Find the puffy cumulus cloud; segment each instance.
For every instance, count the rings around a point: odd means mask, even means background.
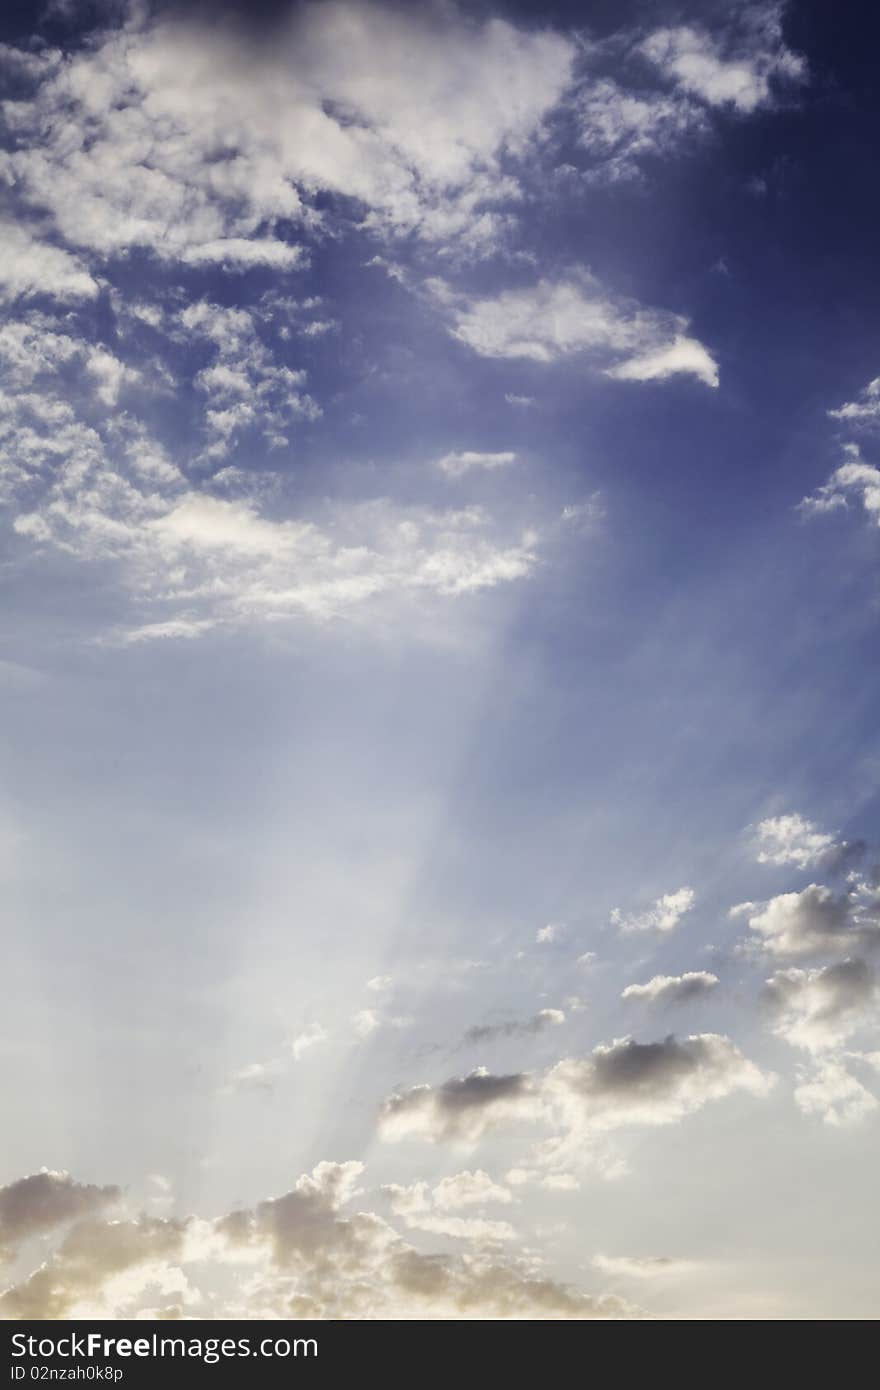
[[[36,1235],[42,1235],[64,1224],[98,1213],[121,1200],[121,1190],[114,1186],[98,1186],[76,1182],[68,1173],[45,1169],[0,1187],[0,1259],[8,1258],[23,1242]]]
[[[52,1256],[23,1280],[0,1294],[0,1317],[8,1320],[135,1316],[140,1302],[171,1296],[177,1309],[192,1302],[192,1294],[179,1263],[185,1248],[186,1224],[159,1217],[144,1216],[131,1220],[108,1221],[94,1218],[78,1222],[72,1227]]]
[[[426,1182],[418,1182],[407,1187],[394,1184],[384,1186],[381,1191],[388,1199],[393,1213],[403,1218],[409,1228],[458,1239],[494,1242],[511,1240],[516,1236],[513,1227],[507,1222],[487,1218],[483,1215],[449,1216],[448,1212],[491,1203],[511,1204],[514,1199],[510,1190],[494,1182],[483,1170],[464,1171],[442,1179],[432,1190]]]
[[[809,970],[794,968],[778,971],[767,981],[763,993],[764,1004],[777,1016],[773,1030],[793,1045],[816,1052],[835,1047],[844,1042],[860,1025],[877,999],[877,982],[874,970],[863,960],[856,958]]]
[[[880,924],[877,920],[874,896],[862,882],[838,896],[827,886],[812,883],[799,892],[781,894],[762,903],[748,902],[736,905],[729,911],[732,918],[744,917],[755,936],[747,945],[771,956],[794,957],[831,953],[869,947],[880,943]]]
[[[792,865],[802,869],[818,866],[834,868],[856,856],[864,847],[861,842],[852,845],[837,840],[836,836],[823,831],[813,822],[797,813],[791,813],[765,819],[755,827],[754,840],[757,862],[776,866]]]
[[[78,1221],[42,1264],[0,1295],[0,1314],[5,1318],[167,1318],[486,1319],[571,1319],[637,1317],[638,1311],[617,1297],[594,1298],[542,1276],[526,1259],[504,1258],[498,1252],[498,1239],[507,1239],[504,1223],[436,1215],[441,1235],[452,1235],[464,1246],[454,1253],[416,1251],[385,1219],[370,1211],[349,1210],[364,1174],[361,1163],[323,1163],[281,1196],[209,1221],[192,1216],[176,1221],[149,1216],[115,1221],[89,1217]]]
[[[625,934],[649,931],[664,933],[674,930],[679,924],[683,916],[692,909],[696,899],[696,894],[692,888],[685,886],[673,892],[662,896],[648,909],[641,913],[627,915],[617,907],[611,913],[611,922]]]
[[[462,1077],[455,1077],[436,1087],[426,1084],[417,1085],[388,1097],[383,1104],[378,1125],[383,1139],[393,1142],[410,1138],[422,1139],[431,1142],[451,1142],[469,1146],[476,1144],[486,1133],[501,1125],[535,1120],[541,1114],[541,1104],[532,1078],[524,1073],[496,1075],[481,1067]]]
[[[624,1000],[633,1000],[666,1005],[678,1005],[705,998],[715,990],[719,983],[718,977],[707,971],[691,971],[678,976],[657,975],[644,984],[634,984],[626,987],[620,996]]]
[[[90,43],[32,69],[32,92],[7,106],[16,145],[4,158],[5,172],[29,202],[51,213],[57,230],[71,245],[109,256],[134,246],[192,264],[263,265],[289,269],[300,257],[278,237],[279,224],[300,230],[321,221],[314,199],[322,192],[353,200],[359,217],[378,230],[481,245],[495,237],[504,222],[495,207],[517,198],[518,184],[501,166],[524,155],[569,84],[576,45],[557,33],[521,30],[500,18],[480,23],[451,6],[413,8],[335,0],[292,7],[276,24],[270,43],[254,40],[237,27],[130,5],[121,24],[96,34]]]
[[[851,1074],[839,1059],[823,1059],[812,1073],[804,1073],[794,1091],[796,1103],[804,1114],[820,1119],[824,1123],[837,1128],[858,1124],[880,1107],[877,1098]]]
[[[98,284],[81,259],[60,247],[34,237],[27,227],[6,219],[0,219],[0,231],[4,252],[0,266],[0,299],[11,300],[42,295],[62,301],[92,300],[98,293]]]
[[[468,1029],[463,1040],[465,1044],[475,1045],[507,1038],[525,1038],[534,1036],[550,1028],[559,1026],[565,1022],[566,1016],[563,1010],[552,1008],[546,1008],[539,1011],[528,1019],[507,1021],[494,1024],[475,1025]]]
[[[663,1125],[675,1122],[711,1102],[741,1090],[762,1097],[772,1082],[725,1037],[714,1034],[697,1034],[678,1040],[672,1035],[661,1041],[642,1044],[628,1037],[597,1047],[588,1058],[561,1060],[547,1075],[544,1089],[565,1117],[572,1135],[587,1135],[631,1125]]]
[[[394,1184],[384,1185],[381,1190],[388,1199],[394,1214],[410,1217],[432,1210],[448,1211],[494,1203],[509,1205],[515,1200],[510,1189],[496,1182],[482,1169],[462,1171],[443,1178],[432,1188],[424,1181],[405,1186]]]
[[[506,467],[516,461],[516,454],[508,451],[490,453],[471,451],[449,452],[437,461],[437,467],[450,477],[457,478],[474,469],[483,470],[493,470]]]
[[[542,1075],[493,1075],[482,1069],[436,1086],[422,1084],[388,1097],[380,1115],[380,1135],[390,1141],[413,1138],[433,1143],[448,1142],[472,1146],[496,1129],[526,1123],[548,1127],[558,1132],[536,1149],[537,1172],[559,1173],[573,1156],[581,1163],[604,1134],[630,1126],[672,1124],[709,1103],[741,1090],[757,1096],[766,1094],[774,1080],[749,1061],[726,1036],[699,1033],[680,1040],[671,1035],[659,1042],[639,1043],[628,1036],[597,1047],[585,1058],[564,1058]],[[615,1160],[608,1159],[608,1172],[613,1175]]]
[[[828,416],[854,426],[873,426],[880,422],[880,376],[871,380],[853,401],[845,402],[839,407],[828,410]]]
[[[696,24],[657,28],[640,45],[640,53],[681,90],[712,107],[728,107],[745,116],[773,103],[777,93],[806,79],[807,70],[804,58],[790,49],[783,40],[781,21],[783,5],[774,3],[749,5],[733,13],[729,21],[716,31]]]
[[[813,493],[803,498],[798,507],[806,515],[820,515],[848,508],[850,499],[859,501],[872,523],[880,525],[880,471],[873,465],[864,461],[857,444],[849,444],[843,447],[847,458],[831,475],[828,481]]]
[[[106,258],[139,246],[166,260],[238,270],[256,265],[287,272],[303,263],[302,238],[332,218],[346,217],[383,236],[414,235],[450,254],[495,252],[534,173],[555,168],[558,142],[546,137],[552,125],[573,121],[587,176],[630,177],[644,156],[669,156],[708,128],[707,109],[724,106],[745,115],[771,103],[773,88],[804,77],[804,63],[783,45],[776,8],[748,8],[740,18],[714,25],[659,28],[646,37],[622,30],[609,45],[584,43],[583,36],[472,15],[466,5],[441,3],[407,7],[360,0],[318,0],[277,10],[270,40],[209,16],[122,2],[110,12],[117,17],[71,51],[3,47],[3,66],[16,72],[16,97],[5,104],[12,142],[0,169],[22,199],[47,214],[67,245]]]
[[[512,1203],[513,1197],[509,1190],[502,1185],[494,1182],[486,1172],[478,1170],[465,1170],[441,1179],[432,1192],[435,1205],[443,1209],[457,1209],[475,1204],[480,1205],[488,1202],[506,1204]]]
[[[718,386],[718,367],[705,347],[687,334],[688,322],[679,316],[645,308],[633,302],[615,299],[606,293],[592,274],[580,269],[563,280],[542,279],[532,286],[504,291],[493,297],[472,299],[454,294],[443,282],[433,282],[429,287],[436,301],[451,317],[450,331],[455,338],[482,356],[529,360],[544,364],[577,354],[619,380],[660,380],[676,374],[692,375],[708,386]]]
[[[564,934],[564,929],[561,924],[551,922],[540,928],[536,931],[535,938],[535,943],[541,945],[546,945],[553,944],[560,940]]]

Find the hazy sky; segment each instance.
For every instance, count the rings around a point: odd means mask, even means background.
[[[0,169],[0,491],[4,550],[0,858],[4,895],[0,1309],[5,1316],[872,1318],[877,1315],[875,1201],[880,1092],[876,959],[880,936],[880,669],[877,664],[880,491],[877,18],[870,4],[657,2],[167,5],[55,2],[4,11]]]

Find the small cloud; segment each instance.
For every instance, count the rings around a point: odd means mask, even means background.
[[[700,1267],[696,1262],[683,1260],[662,1256],[649,1257],[609,1256],[599,1253],[591,1261],[593,1267],[608,1275],[640,1279],[662,1279],[690,1274]]]
[[[696,895],[691,887],[683,887],[673,892],[662,896],[656,900],[652,907],[640,914],[626,915],[618,907],[613,910],[610,917],[611,923],[619,928],[624,934],[647,931],[668,932],[675,929],[684,915],[692,909]]]
[[[494,1041],[500,1038],[523,1038],[539,1034],[548,1028],[562,1025],[567,1017],[561,1009],[547,1008],[539,1011],[531,1018],[484,1025],[473,1026],[465,1033],[464,1044],[480,1044]]]
[[[795,812],[765,819],[758,824],[754,833],[757,862],[777,866],[793,865],[803,870],[820,862],[836,844],[835,836],[824,832],[812,821]]]
[[[685,972],[679,976],[657,975],[645,984],[633,984],[624,989],[621,996],[623,1000],[635,1000],[667,1005],[677,1005],[704,998],[716,989],[719,983],[718,977],[706,971]]]
[[[355,1033],[360,1039],[365,1040],[383,1028],[403,1029],[412,1025],[413,1019],[403,1016],[389,1016],[376,1009],[365,1009],[357,1012],[353,1017],[352,1021]]]
[[[251,1063],[237,1069],[230,1073],[223,1089],[227,1093],[243,1090],[269,1090],[284,1072],[281,1061],[273,1060],[265,1063]]]
[[[303,1031],[291,1041],[290,1046],[294,1060],[299,1061],[305,1053],[327,1039],[328,1035],[321,1025],[315,1024]]]
[[[457,478],[474,469],[491,470],[506,467],[516,461],[516,453],[508,451],[488,453],[490,452],[464,451],[448,453],[437,461],[437,467],[450,477]]]
[[[392,987],[393,983],[393,978],[388,975],[379,975],[373,977],[366,982],[366,988],[375,993],[381,993],[386,991]]]

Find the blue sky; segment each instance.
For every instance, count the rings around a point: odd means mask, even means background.
[[[868,164],[878,137],[870,6],[850,6],[844,21],[819,4],[403,5],[339,1],[313,6],[12,6],[2,21],[0,476],[4,553],[2,854],[7,992],[0,1041],[6,1116],[0,1209],[4,1316],[870,1318],[872,1156],[880,1108],[877,1039],[877,516],[876,186]]]

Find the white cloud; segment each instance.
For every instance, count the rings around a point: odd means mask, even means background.
[[[514,452],[500,452],[490,453],[470,451],[448,453],[438,460],[437,467],[450,477],[457,478],[474,469],[493,470],[508,466],[517,460]]]
[[[61,248],[35,238],[27,227],[3,218],[0,222],[0,241],[3,247],[3,255],[0,259],[0,298],[8,300],[45,295],[60,301],[92,300],[98,293],[98,284],[80,258]]]
[[[662,1280],[690,1275],[701,1268],[698,1262],[662,1256],[645,1257],[621,1256],[611,1256],[599,1253],[591,1261],[592,1265],[602,1273],[617,1277],[644,1280]]]
[[[405,1016],[394,1016],[388,1015],[377,1009],[364,1009],[357,1012],[352,1019],[354,1031],[358,1038],[365,1040],[383,1028],[403,1029],[412,1025],[413,1020]]]
[[[566,1059],[556,1064],[546,1076],[546,1092],[564,1116],[571,1135],[583,1137],[629,1125],[668,1125],[712,1102],[740,1090],[762,1097],[772,1082],[725,1037],[714,1034],[698,1034],[679,1040],[671,1036],[659,1042],[641,1044],[630,1038],[617,1039],[608,1045],[600,1045],[586,1059]]]
[[[671,1004],[681,1004],[704,998],[717,988],[719,982],[718,977],[706,971],[685,972],[679,976],[656,975],[645,984],[633,984],[624,989],[621,996],[622,1000],[639,1000],[666,1005]]]
[[[112,407],[116,405],[123,385],[138,380],[139,373],[126,365],[111,353],[101,348],[93,348],[88,351],[85,366],[86,372],[95,379],[95,391],[98,398],[105,406]]]
[[[267,1090],[272,1088],[275,1083],[284,1073],[283,1063],[276,1058],[266,1062],[258,1062],[247,1064],[232,1071],[226,1081],[225,1090],[231,1092],[242,1090]]]
[[[681,89],[712,106],[730,107],[746,116],[773,102],[776,88],[802,82],[806,76],[805,60],[786,46],[782,38],[780,20],[781,6],[776,4],[756,4],[744,8],[729,27],[713,34],[703,27],[685,25],[656,29],[640,46],[644,56]]]
[[[607,375],[618,380],[633,381],[661,381],[675,375],[691,375],[711,388],[719,387],[719,378],[717,364],[703,344],[682,334],[676,334],[672,343],[636,356],[607,370]]]
[[[551,944],[559,940],[563,929],[559,923],[549,923],[537,930],[535,937],[536,944]]]
[[[841,406],[828,411],[829,416],[852,425],[872,425],[880,419],[880,376],[870,381],[854,401],[846,402]]]
[[[852,890],[837,896],[826,886],[813,883],[801,891],[781,894],[763,903],[742,903],[729,910],[731,918],[745,917],[749,928],[757,935],[753,944],[771,956],[801,956],[842,951],[873,944],[880,940],[880,927],[873,915],[873,903],[869,894],[866,906],[860,904],[858,891]]]
[[[507,1222],[480,1217],[443,1216],[431,1213],[407,1220],[408,1227],[434,1234],[483,1243],[487,1242],[510,1241],[517,1237],[514,1228]]]
[[[309,1051],[327,1039],[328,1035],[325,1029],[320,1024],[314,1024],[304,1030],[291,1040],[290,1047],[294,1060],[298,1061]]]
[[[467,1206],[488,1203],[510,1204],[514,1198],[508,1189],[493,1181],[487,1173],[482,1170],[465,1170],[441,1179],[434,1189],[433,1197],[434,1205],[444,1210],[457,1209]]]
[[[481,1242],[513,1240],[516,1232],[509,1223],[488,1219],[484,1216],[449,1216],[449,1212],[472,1206],[481,1206],[491,1203],[510,1205],[514,1199],[510,1190],[496,1183],[482,1170],[470,1171],[466,1170],[443,1179],[432,1189],[423,1181],[407,1187],[391,1184],[384,1186],[382,1192],[389,1200],[392,1212],[403,1218],[409,1228],[436,1234]]]
[[[618,907],[612,911],[610,921],[624,933],[632,933],[646,931],[668,932],[675,929],[684,915],[692,909],[697,895],[692,888],[685,886],[671,893],[663,895],[647,910],[638,914],[626,915]]]
[[[793,1045],[816,1053],[840,1045],[860,1026],[877,999],[877,982],[873,969],[857,957],[809,971],[793,967],[778,971],[766,982],[763,998],[776,1016],[773,1030]]]
[[[470,21],[453,9],[424,12],[339,1],[298,7],[265,46],[242,43],[235,29],[172,16],[153,18],[132,8],[126,21],[73,53],[65,63],[36,69],[33,96],[6,104],[18,147],[5,157],[6,170],[26,198],[48,211],[68,244],[111,255],[134,245],[183,262],[297,268],[302,253],[268,234],[280,219],[301,227],[320,221],[312,200],[321,190],[356,200],[372,228],[479,246],[504,226],[494,208],[516,197],[519,187],[500,162],[524,154],[569,83],[574,43],[552,32],[525,32],[502,20]]]
[[[757,825],[755,835],[758,862],[779,866],[791,864],[803,869],[811,867],[821,861],[836,844],[835,836],[821,831],[815,823],[794,812],[765,819]]]
[[[324,507],[324,517],[277,517],[261,477],[239,472],[238,496],[215,496],[212,474],[199,467],[190,481],[142,426],[125,416],[86,423],[74,407],[86,412],[94,383],[108,405],[133,373],[112,354],[49,327],[37,316],[0,327],[0,355],[11,392],[8,411],[0,411],[0,484],[11,501],[21,492],[28,500],[13,518],[17,533],[84,561],[114,561],[139,615],[120,635],[128,641],[195,637],[216,627],[271,622],[298,616],[323,622],[383,603],[409,604],[476,593],[526,577],[536,564],[537,535],[529,530],[504,534],[479,507],[444,510],[398,506],[387,500]],[[207,399],[208,444],[202,462],[227,453],[239,431],[253,426],[268,434],[293,417],[315,413],[302,390],[302,374],[277,364],[258,340],[250,312],[197,302],[179,314],[179,330],[217,347],[213,362],[197,371],[195,386]],[[53,386],[60,371],[81,373],[62,399]]]
[[[805,1075],[795,1089],[795,1100],[804,1114],[818,1118],[824,1123],[837,1128],[855,1125],[880,1107],[880,1103],[836,1058],[821,1061],[812,1074]]]
[[[628,89],[613,78],[607,77],[583,83],[574,105],[579,134],[579,143],[597,163],[593,176],[610,182],[639,176],[642,160],[646,157],[667,157],[678,152],[682,145],[708,130],[706,115],[698,103],[676,94]]]
[[[635,303],[611,299],[591,274],[580,269],[566,280],[542,280],[527,288],[503,291],[495,297],[470,300],[453,295],[445,285],[435,283],[430,287],[436,300],[452,314],[452,335],[483,357],[519,358],[547,364],[563,357],[581,353],[612,377],[635,380],[663,379],[676,374],[691,375],[711,386],[718,385],[717,366],[705,347],[686,335],[687,322],[679,316],[644,308]]]
[[[541,1123],[563,1131],[543,1146],[541,1166],[558,1170],[567,1157],[583,1161],[594,1141],[614,1130],[630,1126],[668,1125],[714,1101],[738,1091],[764,1096],[774,1082],[744,1056],[728,1038],[714,1034],[696,1034],[679,1041],[673,1036],[645,1045],[627,1037],[597,1047],[587,1057],[561,1059],[541,1077],[525,1074],[493,1075],[484,1068],[436,1086],[418,1085],[386,1099],[380,1117],[380,1133],[385,1140],[421,1139],[430,1143],[449,1142],[471,1147],[500,1127]]]
[[[185,263],[195,265],[217,265],[241,270],[251,266],[262,266],[277,270],[287,270],[302,267],[307,255],[302,247],[267,238],[226,237],[189,247],[181,252],[180,259]]]
[[[798,507],[806,514],[822,514],[847,508],[851,496],[858,500],[873,523],[880,526],[880,471],[874,465],[863,462],[858,445],[849,444],[843,447],[849,459],[832,473],[827,483],[818,488],[816,492],[803,498]]]
[[[366,982],[366,986],[371,992],[378,993],[382,993],[388,990],[392,987],[394,982],[392,977],[387,975],[373,976]]]
[[[571,1192],[580,1190],[580,1182],[574,1174],[562,1171],[548,1172],[533,1169],[513,1168],[506,1173],[505,1180],[515,1188],[530,1186],[551,1192]]]
[[[465,1246],[453,1254],[416,1250],[375,1212],[351,1210],[363,1175],[363,1164],[322,1162],[283,1195],[209,1221],[193,1216],[178,1220],[140,1214],[110,1221],[83,1208],[79,1219],[54,1249],[37,1253],[38,1263],[0,1296],[0,1316],[13,1319],[179,1318],[304,1319],[498,1319],[619,1318],[639,1315],[618,1297],[593,1298],[539,1275],[525,1258],[501,1256],[496,1243],[512,1238],[508,1223],[428,1213],[428,1223]]]
[[[365,1039],[369,1037],[381,1027],[381,1016],[377,1010],[365,1009],[357,1012],[354,1016],[352,1021],[355,1032],[359,1038]]]

